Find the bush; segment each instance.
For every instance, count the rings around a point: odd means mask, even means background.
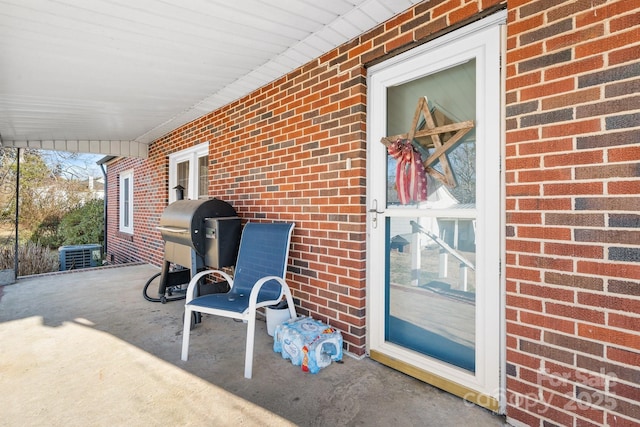
[[[29,238],[30,241],[52,249],[56,249],[61,246],[64,239],[58,232],[58,228],[60,224],[61,220],[60,216],[54,215],[50,215],[43,220]]]
[[[62,239],[62,245],[74,245],[96,243],[101,244],[104,238],[103,234],[104,211],[103,200],[99,199],[94,199],[75,209],[63,216],[58,227],[58,234]]]
[[[42,223],[40,223],[29,239],[32,242],[37,243],[52,249],[56,249],[64,245],[73,245],[97,243],[102,244],[104,231],[103,226],[104,221],[103,214],[104,211],[103,200],[99,199],[94,199],[68,212],[60,217],[53,215],[46,217]]]
[[[18,276],[22,276],[35,274],[39,274],[58,271],[59,267],[59,257],[57,252],[52,251],[48,248],[39,244],[31,242],[27,242],[18,246],[18,255],[19,267]],[[14,260],[14,247],[5,246],[0,248],[0,269],[12,269],[15,267]]]

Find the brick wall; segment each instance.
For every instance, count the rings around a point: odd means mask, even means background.
[[[366,64],[425,41],[452,25],[478,18],[479,8],[485,9],[495,5],[498,1],[471,2],[464,6],[454,2],[442,1],[422,4],[399,15],[387,23],[332,51],[247,96],[202,117],[162,137],[150,146],[149,157],[146,161],[118,161],[109,165],[111,212],[117,212],[117,174],[134,165],[135,204],[133,236],[117,233],[117,218],[112,213],[109,224],[109,252],[116,253],[115,261],[141,260],[159,263],[162,258],[161,238],[155,227],[167,202],[168,155],[203,142],[210,143],[210,181],[208,194],[231,203],[244,220],[295,221],[296,227],[294,231],[287,278],[299,303],[298,311],[329,323],[342,331],[348,351],[361,356],[365,352],[366,142]]]
[[[640,305],[640,242],[639,116],[638,10],[634,1],[509,0],[506,69],[506,252],[507,414],[511,422],[529,425],[629,425],[640,418],[640,342],[638,338]],[[153,142],[148,160],[120,160],[109,166],[109,251],[121,254],[119,260],[134,259],[159,263],[162,257],[161,238],[154,228],[167,202],[168,154],[205,141],[210,142],[210,195],[229,201],[244,219],[296,221],[288,277],[301,312],[331,323],[342,330],[348,351],[360,355],[365,352],[366,126],[366,66],[483,16],[500,5],[499,1],[434,0],[420,4],[373,30],[264,87]],[[133,237],[117,234],[117,173],[135,166],[135,233]]]
[[[634,1],[509,1],[507,53],[506,107],[507,281],[507,413],[510,419],[528,425],[637,425],[640,415],[640,235],[640,94],[640,25],[640,3]]]
[[[148,160],[144,160],[129,158],[122,158],[107,166],[107,195],[108,199],[107,216],[107,260],[117,264],[140,261],[146,261],[160,265],[163,255],[163,247],[161,235],[155,228],[158,224],[159,217],[168,202],[168,174],[167,167],[157,168],[158,161],[150,156]],[[134,170],[134,235],[119,232],[119,182],[120,172]],[[161,182],[166,182],[163,186],[157,184]]]

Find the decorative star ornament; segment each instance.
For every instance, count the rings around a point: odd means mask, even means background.
[[[433,152],[423,163],[426,172],[449,187],[454,187],[457,185],[447,155],[456,145],[461,139],[465,135],[475,126],[473,120],[437,126],[428,105],[428,98],[425,96],[419,99],[414,115],[410,130],[406,133],[382,138],[381,141],[385,146],[389,147],[398,140],[417,141],[424,149],[434,148]],[[440,135],[453,132],[452,136],[444,143]],[[443,173],[432,167],[439,160]]]

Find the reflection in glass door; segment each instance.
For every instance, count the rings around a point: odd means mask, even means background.
[[[368,184],[369,214],[368,285],[369,352],[372,358],[493,410],[499,410],[501,349],[500,260],[500,130],[499,75],[500,17],[452,33],[408,54],[372,68],[369,73],[369,161]]]
[[[386,292],[388,297],[385,333],[387,341],[438,359],[471,372],[475,372],[475,233],[472,226],[475,222],[476,180],[476,145],[474,128],[462,127],[458,130],[420,137],[415,135],[422,131],[462,123],[472,126],[475,119],[475,60],[471,59],[462,64],[387,89],[387,132],[392,136],[412,134],[411,146],[420,157],[422,165],[426,164],[427,198],[423,201],[403,201],[399,195],[402,182],[397,178],[399,159],[387,153],[387,209],[415,208],[420,211],[416,217],[386,217],[387,264]],[[458,132],[463,133],[452,145],[448,143]],[[432,155],[438,148],[442,148],[440,157]],[[401,174],[406,172],[401,164]]]

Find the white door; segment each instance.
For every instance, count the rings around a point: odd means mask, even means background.
[[[505,15],[500,14],[475,23],[371,68],[368,77],[368,283],[368,347],[372,358],[495,411],[500,410],[501,367],[503,339],[500,266],[501,254],[501,131],[500,50],[501,28]],[[424,181],[427,187],[425,201],[420,191]]]

